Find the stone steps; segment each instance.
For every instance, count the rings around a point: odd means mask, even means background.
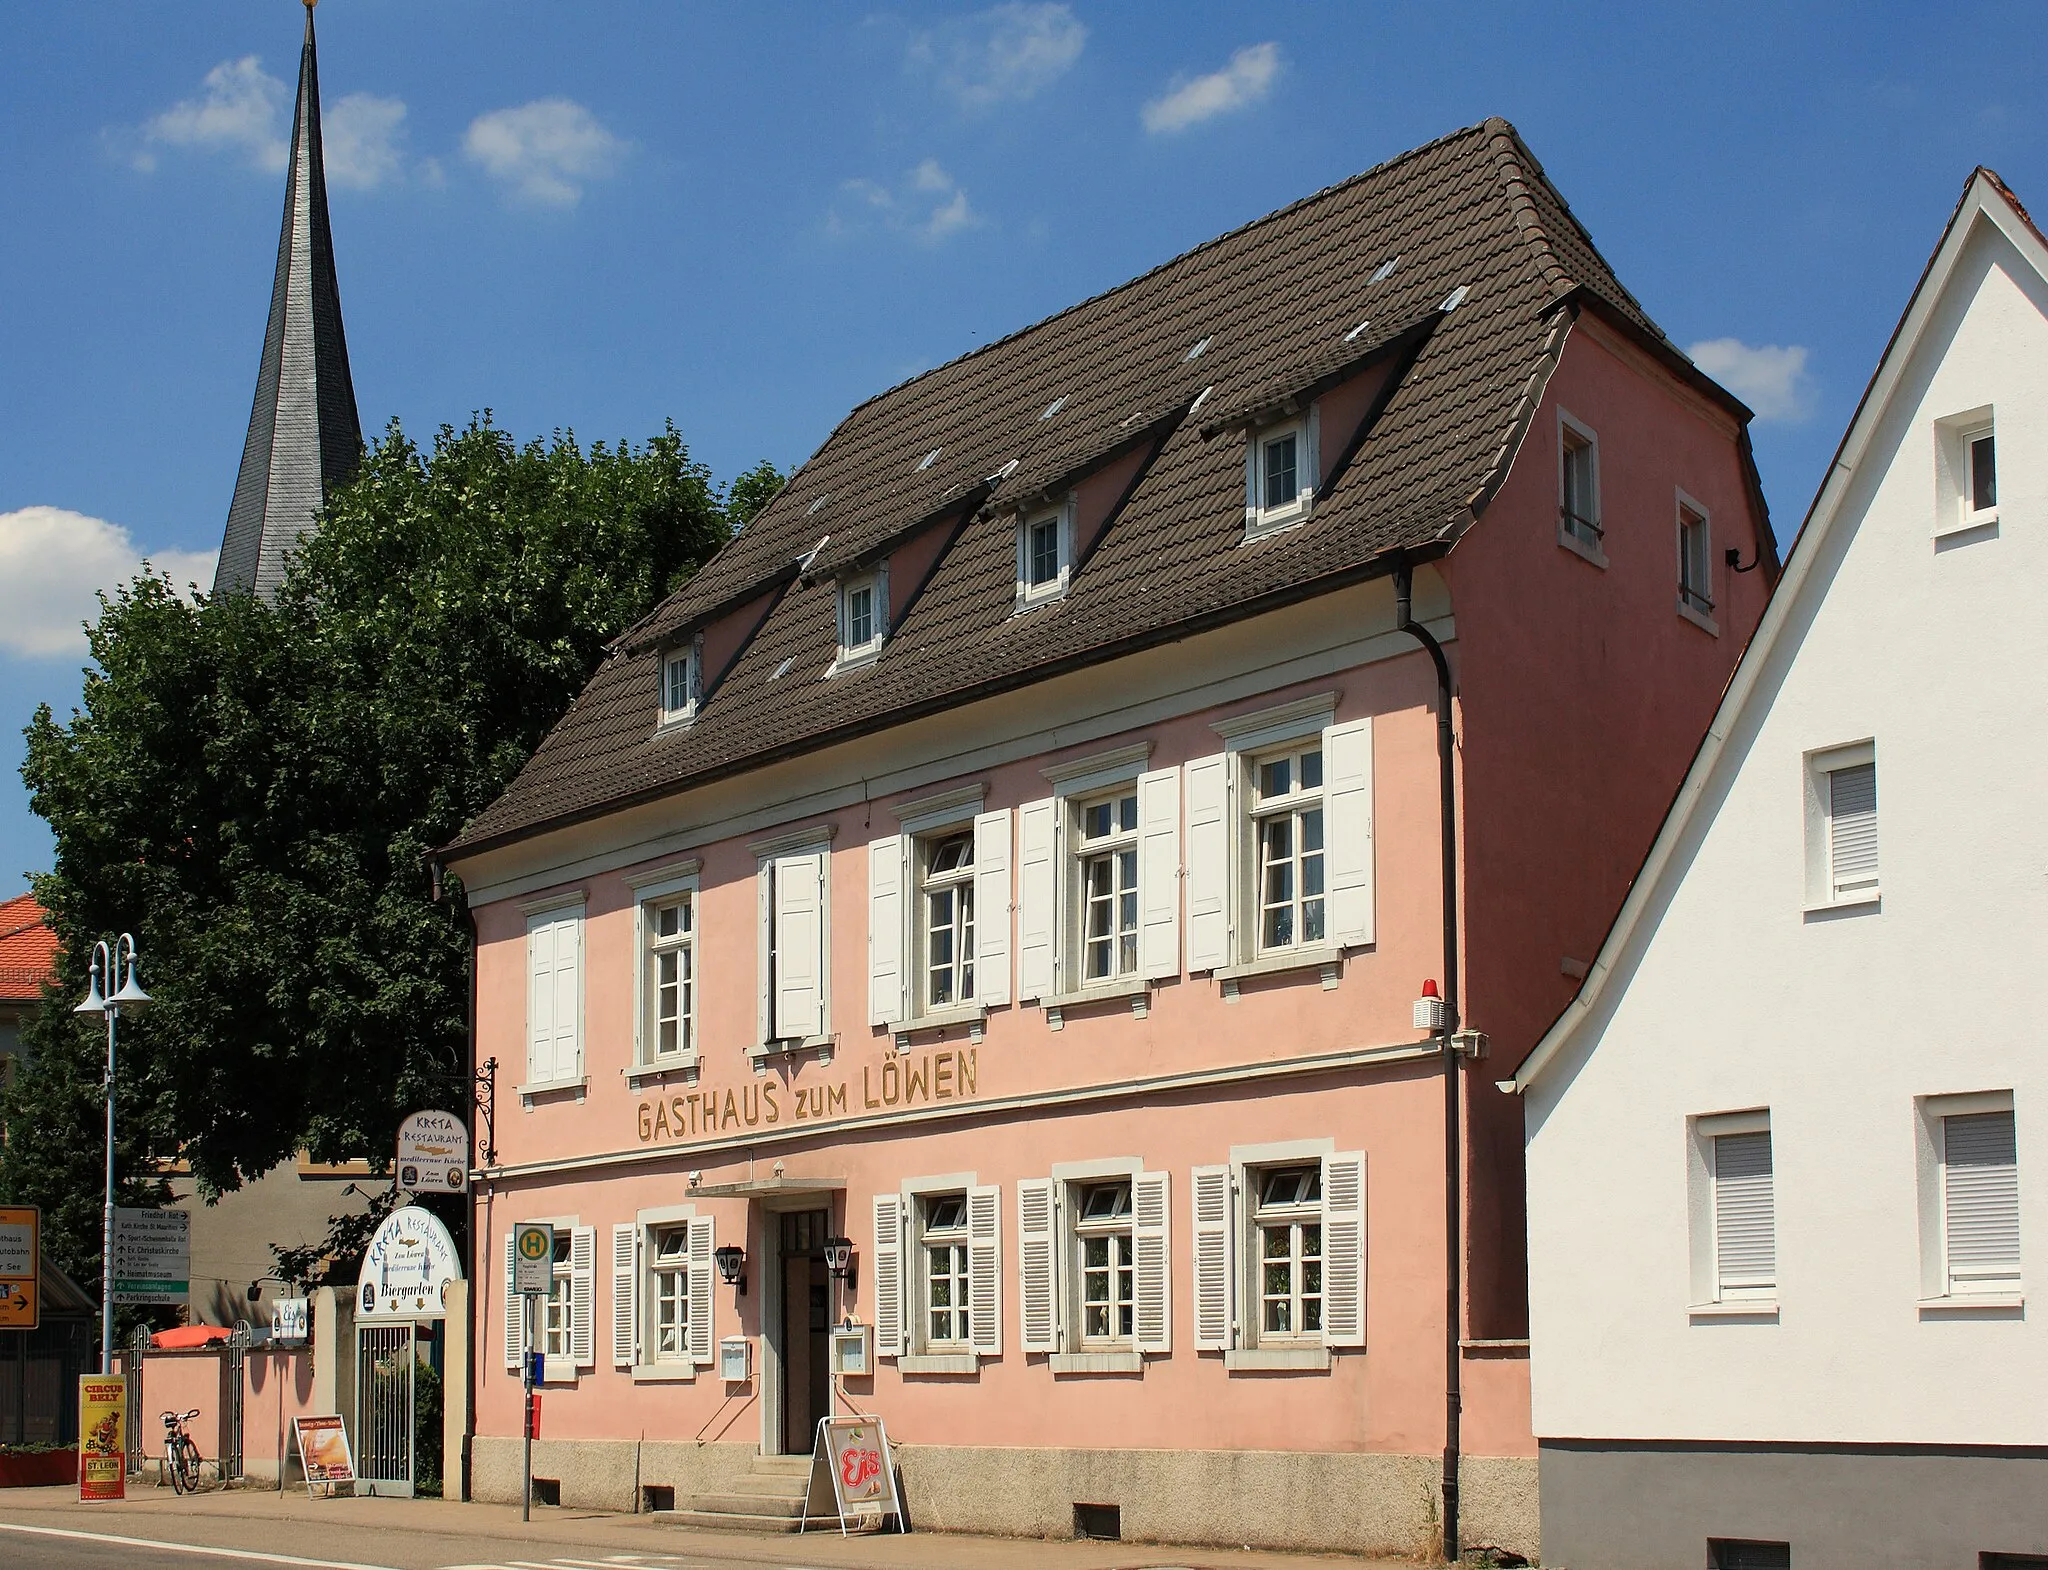
[[[747,1474],[733,1480],[726,1491],[694,1495],[683,1509],[655,1513],[656,1519],[664,1523],[713,1531],[770,1534],[794,1533],[804,1525],[805,1497],[812,1467],[811,1456],[755,1456]],[[809,1519],[812,1529],[839,1524],[828,1495],[821,1515],[815,1507]]]

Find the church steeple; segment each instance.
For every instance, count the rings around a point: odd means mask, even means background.
[[[252,413],[217,570],[214,591],[252,591],[267,598],[277,590],[288,554],[310,528],[327,491],[355,471],[363,442],[348,362],[331,241],[324,175],[312,0],[305,0],[306,16],[284,210],[271,304]]]

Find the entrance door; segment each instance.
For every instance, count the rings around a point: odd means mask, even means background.
[[[823,1246],[830,1229],[830,1212],[822,1210],[785,1213],[780,1218],[782,1289],[782,1448],[785,1454],[808,1454],[813,1449],[817,1422],[829,1414],[830,1279]]]

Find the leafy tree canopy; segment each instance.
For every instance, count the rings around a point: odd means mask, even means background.
[[[121,1020],[120,1165],[129,1203],[152,1196],[156,1163],[182,1158],[206,1193],[232,1189],[306,1148],[316,1159],[388,1161],[397,1120],[423,1105],[465,1106],[468,936],[459,897],[434,905],[424,858],[504,788],[582,687],[610,641],[653,608],[781,486],[781,475],[762,463],[720,494],[671,427],[641,446],[580,446],[571,434],[519,445],[485,415],[419,449],[394,422],[329,504],[272,605],[245,594],[181,596],[164,577],[143,576],[108,600],[92,628],[82,708],[64,725],[44,706],[30,724],[23,775],[56,840],[55,869],[35,882],[63,944],[60,985],[23,1032],[28,1058],[6,1096],[0,1194],[45,1206],[52,1250],[67,1267],[98,1269],[100,1032],[70,1015],[95,938],[134,930],[155,1005]]]

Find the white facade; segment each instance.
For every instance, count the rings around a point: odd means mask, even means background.
[[[2002,186],[1978,173],[1866,397],[1701,755],[1580,997],[1525,1065],[1534,1429],[1542,1440],[1773,1442],[1799,1445],[2048,1446],[2048,805],[2048,252]],[[1960,1164],[1944,1190],[1940,1117],[2007,1110],[2016,1128],[2018,1279],[1996,1266],[2013,1218],[2004,1171]],[[1967,438],[1995,430],[1996,507],[1969,509]],[[1842,824],[1830,824],[1828,770],[1875,763],[1875,883],[1859,775],[1837,777]],[[1960,1162],[1966,1134],[1999,1136],[1997,1117],[1951,1128]],[[1727,1163],[1716,1237],[1715,1137]],[[1757,1182],[1758,1132],[1768,1128],[1769,1176]]]

